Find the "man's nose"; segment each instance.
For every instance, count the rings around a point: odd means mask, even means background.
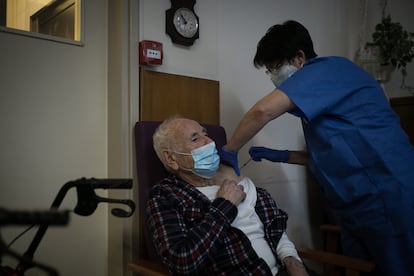
[[[208,136],[204,136],[205,141],[204,139],[204,145],[208,144],[214,141]]]

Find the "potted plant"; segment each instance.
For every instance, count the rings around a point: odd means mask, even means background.
[[[405,80],[407,73],[406,66],[414,59],[414,33],[406,31],[399,22],[393,22],[390,15],[386,16],[383,16],[381,22],[375,26],[375,30],[372,34],[372,42],[367,43],[367,47],[375,47],[380,64],[383,69],[387,70],[387,68],[392,70],[396,69],[401,71],[402,77],[401,87],[406,89]]]

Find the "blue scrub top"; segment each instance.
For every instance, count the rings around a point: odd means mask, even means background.
[[[401,232],[409,228],[414,228],[414,222],[409,222],[407,217],[414,221],[414,149],[405,133],[400,126],[398,117],[392,110],[382,88],[372,76],[346,58],[338,57],[324,57],[308,60],[305,65],[279,87],[298,107],[290,113],[301,118],[310,159],[310,168],[317,178],[328,202],[344,224],[350,225],[355,229],[355,225],[384,224],[383,234]],[[370,229],[362,227],[361,231]]]

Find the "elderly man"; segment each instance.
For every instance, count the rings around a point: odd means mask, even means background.
[[[192,120],[179,117],[173,117],[163,122],[156,130],[153,137],[154,148],[160,160],[171,174],[153,187],[147,205],[147,213],[150,229],[153,234],[153,242],[163,261],[173,274],[202,275],[275,275],[286,270],[289,275],[308,275],[300,259],[294,246],[285,233],[287,214],[278,208],[268,192],[261,188],[255,186],[249,178],[236,175],[231,167],[221,165],[215,144],[200,124]]]

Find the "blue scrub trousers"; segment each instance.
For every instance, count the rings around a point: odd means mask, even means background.
[[[376,271],[371,275],[380,276],[414,276],[414,229],[405,233],[394,236],[380,236],[371,235],[359,236],[345,230],[341,230],[342,234],[342,241],[341,239],[344,254],[350,256],[374,261],[376,265]]]

